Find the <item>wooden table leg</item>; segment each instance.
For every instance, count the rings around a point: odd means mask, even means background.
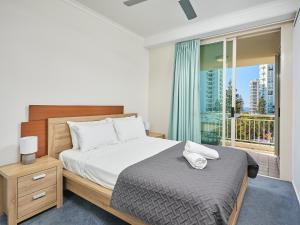
[[[63,179],[62,170],[62,166],[58,166],[57,171],[57,208],[58,208],[62,207],[63,203]]]

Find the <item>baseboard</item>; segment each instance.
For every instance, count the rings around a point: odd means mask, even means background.
[[[276,180],[282,181],[286,181],[288,180],[283,180],[283,179],[270,176],[266,175],[263,175],[258,173],[258,176],[264,177]],[[290,182],[289,180],[288,182]]]
[[[298,202],[300,206],[300,198],[299,194],[300,194],[297,189],[298,188],[294,185],[294,181],[292,181],[292,184],[294,188],[298,201]]]

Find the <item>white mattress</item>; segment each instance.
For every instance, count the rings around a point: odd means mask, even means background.
[[[114,145],[106,146],[86,152],[81,152],[78,150],[64,150],[59,156],[60,160],[63,162],[64,168],[70,171],[101,185],[108,188],[113,189],[119,175],[125,168],[152,156],[177,144],[177,141],[148,137],[145,137]]]

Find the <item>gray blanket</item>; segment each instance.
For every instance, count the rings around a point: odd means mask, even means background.
[[[119,176],[112,195],[111,206],[116,209],[129,214],[142,220],[149,225],[194,225],[198,224],[205,225],[226,225],[238,196],[244,175],[248,169],[255,177],[258,171],[258,167],[255,161],[245,152],[228,148],[224,148],[216,146],[210,146],[219,152],[220,156],[220,160],[209,160],[207,166],[204,170],[199,170],[193,169],[187,161],[183,158],[182,153],[186,143],[182,142],[156,155],[131,166],[125,169]]]

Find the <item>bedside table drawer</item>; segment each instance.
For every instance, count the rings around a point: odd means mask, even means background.
[[[44,207],[46,207],[50,204],[54,202],[56,202],[56,185],[49,187],[33,193],[25,196],[23,197],[18,198],[18,205],[17,209],[18,211],[18,218],[22,217],[26,215],[34,212]]]
[[[48,187],[56,184],[56,167],[50,169],[41,171],[33,174],[28,175],[21,177],[18,178],[18,197],[21,197],[37,191]]]

